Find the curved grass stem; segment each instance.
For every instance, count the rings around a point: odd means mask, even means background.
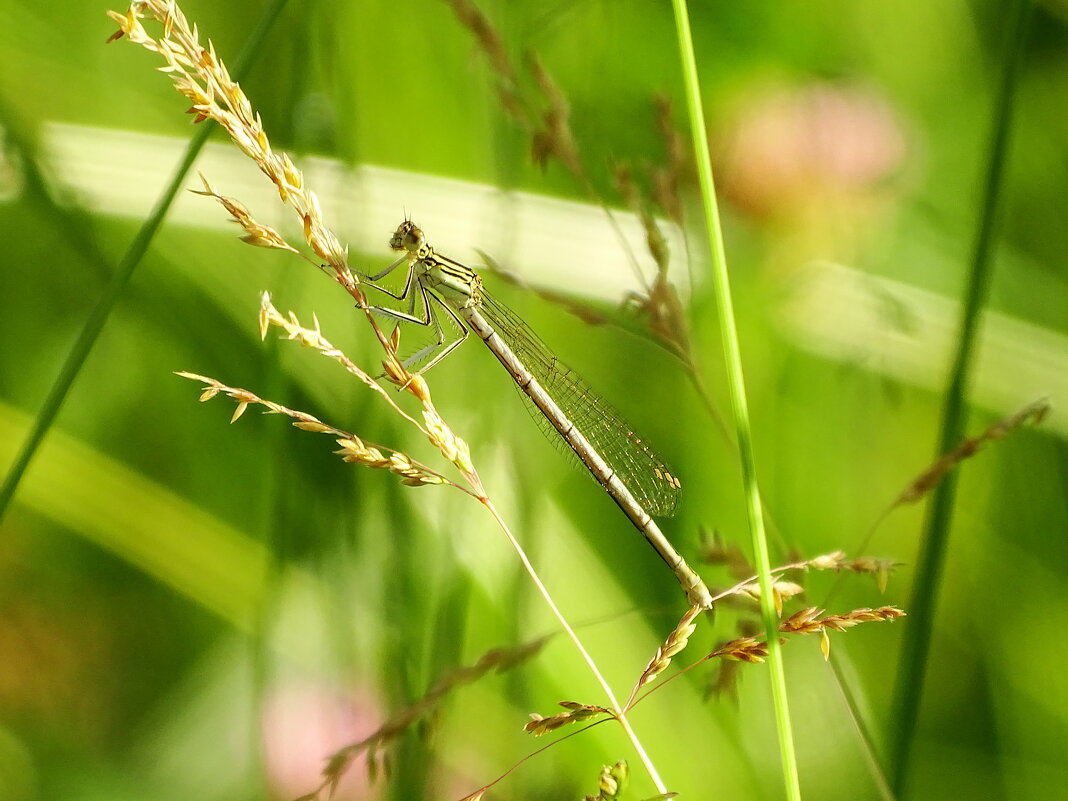
[[[640,740],[628,720],[625,709],[619,702],[614,692],[573,628],[560,610],[518,541],[491,501],[484,497],[480,499],[492,515],[502,530],[549,609],[577,650],[609,700],[615,713],[614,717],[619,722],[654,784],[660,794],[667,794],[668,791]]]

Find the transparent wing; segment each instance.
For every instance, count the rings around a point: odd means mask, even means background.
[[[647,511],[654,516],[672,516],[677,508],[681,484],[664,462],[611,405],[591,390],[583,380],[556,357],[532,330],[501,302],[484,293],[480,311],[554,400],[589,441]],[[567,443],[524,395],[536,420],[552,441]],[[569,447],[566,452],[578,459]]]

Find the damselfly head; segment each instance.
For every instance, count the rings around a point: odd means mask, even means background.
[[[411,253],[418,253],[426,244],[425,235],[412,221],[404,220],[391,237],[390,248],[396,251],[407,251]]]

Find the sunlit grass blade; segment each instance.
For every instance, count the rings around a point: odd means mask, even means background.
[[[60,431],[54,431],[23,486],[19,503],[128,563],[241,631],[249,631],[255,612],[264,599],[263,577],[267,554],[262,545],[123,464]],[[31,421],[13,409],[0,406],[0,460],[15,451],[13,444],[28,430]],[[161,531],[183,532],[179,537],[159,537]],[[115,497],[124,499],[121,507],[113,502]]]

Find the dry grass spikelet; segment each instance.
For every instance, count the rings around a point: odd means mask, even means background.
[[[323,782],[317,789],[303,797],[307,801],[318,798],[324,791],[334,789],[360,753],[367,753],[370,761],[377,763],[383,760],[386,748],[400,735],[421,719],[426,717],[451,693],[458,688],[471,683],[491,672],[501,673],[526,663],[539,654],[551,637],[543,637],[519,645],[492,649],[483,654],[474,664],[456,667],[444,673],[421,699],[395,713],[372,734],[333,753],[328,759],[323,771]],[[467,798],[479,798],[487,789],[483,788]]]
[[[561,701],[558,706],[563,707],[566,711],[547,717],[542,716],[537,713],[531,713],[531,721],[524,726],[523,730],[536,736],[540,736],[566,726],[576,723],[584,722],[603,715],[613,719],[616,715],[613,711],[601,706],[583,704],[571,701]]]
[[[728,642],[711,652],[708,657],[715,658],[722,658],[733,661],[753,663],[761,663],[765,661],[768,651],[766,642],[760,638],[751,636],[739,638]]]
[[[779,630],[784,633],[801,634],[809,634],[819,631],[822,625],[818,619],[823,610],[816,607],[808,607],[795,613],[785,620],[781,621],[779,625]]]
[[[783,602],[804,592],[804,588],[795,582],[778,579],[772,583],[772,589],[774,605],[777,613],[781,615],[783,608]],[[761,593],[759,583],[754,581],[742,586],[741,592],[759,603]]]
[[[780,623],[779,630],[784,633],[801,635],[818,633],[821,638],[821,650],[825,659],[829,659],[830,649],[829,631],[843,632],[861,623],[890,621],[905,616],[904,612],[896,607],[885,606],[874,609],[868,608],[857,609],[841,615],[828,615],[821,618],[822,610],[812,607],[801,610]]]
[[[802,567],[819,571],[850,572],[858,574],[866,574],[874,576],[881,592],[885,591],[890,575],[898,563],[894,560],[869,557],[860,557],[850,560],[843,551],[835,551],[830,553],[817,556],[810,559],[803,563]]]
[[[905,612],[893,605],[874,608],[861,608],[842,614],[824,615],[824,611],[816,607],[805,607],[778,623],[778,631],[784,635],[819,635],[821,651],[825,659],[829,659],[830,649],[829,631],[842,632],[862,623],[891,621],[904,616]],[[767,655],[767,644],[765,638],[754,633],[739,637],[723,644],[705,656],[701,661],[712,659],[724,659],[718,672],[710,682],[706,691],[707,695],[716,695],[733,690],[737,669],[730,666],[734,663],[762,663]],[[778,638],[781,645],[789,641],[786,636]],[[803,567],[807,563],[799,563],[796,567]]]
[[[703,561],[713,565],[724,565],[730,575],[738,579],[752,575],[756,571],[739,546],[727,544],[720,532],[715,531],[709,534],[707,530],[701,529],[701,553]]]
[[[535,164],[544,168],[549,158],[555,158],[585,186],[590,186],[579,156],[578,145],[570,125],[570,105],[534,52],[527,54],[527,61],[536,84],[547,104],[541,120],[541,128],[534,133],[532,152]]]
[[[465,440],[456,435],[435,410],[431,409],[425,409],[423,415],[426,427],[428,439],[437,447],[442,455],[467,476],[475,471],[471,459],[470,449]]]
[[[396,329],[389,340],[390,357],[382,361],[383,375],[389,382],[404,390],[409,392],[425,403],[429,398],[429,393],[425,381],[421,376],[411,373],[396,356],[396,352],[399,342]]]
[[[246,207],[239,200],[221,195],[202,173],[199,174],[204,186],[204,190],[189,190],[196,194],[213,198],[223,206],[231,216],[232,221],[238,223],[246,232],[244,236],[240,237],[241,241],[254,246],[275,249],[282,249],[300,255],[298,250],[290,245],[279,233],[269,226],[258,223],[252,216]]]
[[[327,340],[322,333],[317,317],[313,316],[313,328],[308,328],[303,326],[293,311],[284,316],[273,304],[268,293],[264,292],[261,298],[259,325],[261,337],[265,337],[272,325],[284,331],[288,340],[298,342],[304,346],[317,350],[323,355],[335,361],[366,385],[380,394],[398,411],[401,411],[374,378],[367,373]],[[412,417],[405,415],[411,422]]]
[[[658,648],[656,653],[644,669],[631,694],[631,702],[640,689],[654,680],[666,670],[673,658],[687,646],[690,637],[696,629],[695,619],[701,611],[699,607],[691,607],[683,616],[675,628]],[[626,706],[630,707],[630,700]]]
[[[247,390],[226,385],[214,379],[189,372],[177,372],[179,376],[204,383],[205,387],[200,396],[201,401],[210,400],[221,393],[227,395],[238,403],[230,422],[235,422],[251,404],[261,406],[270,414],[279,414],[292,418],[294,427],[309,432],[333,435],[341,449],[336,452],[346,463],[357,463],[374,469],[386,469],[402,478],[402,483],[411,486],[453,484],[442,475],[415,461],[402,452],[388,449],[390,455],[386,457],[380,447],[366,444],[362,439],[353,434],[329,425],[311,415],[262,398]]]
[[[252,159],[275,186],[281,200],[291,206],[302,221],[306,241],[319,258],[331,265],[344,285],[353,286],[358,282],[346,265],[347,253],[325,224],[315,194],[305,188],[302,174],[287,155],[273,151],[259,116],[238,84],[232,80],[224,63],[218,58],[210,41],[206,48],[200,44],[196,26],[190,27],[184,15],[173,0],[139,0],[130,5],[125,14],[108,10],[108,15],[119,24],[120,30],[109,41],[123,37],[163,57],[167,65],[160,69],[170,77],[178,92],[191,101],[196,122],[213,119],[226,129],[237,146]],[[145,15],[162,23],[162,35],[157,39],[150,36],[140,22]]]
[[[997,422],[989,427],[978,436],[964,440],[959,446],[943,456],[910,483],[897,499],[895,505],[913,503],[921,499],[939,483],[946,473],[961,462],[975,455],[986,441],[1002,439],[1009,433],[1029,422],[1036,425],[1044,421],[1051,409],[1051,405],[1048,400],[1043,398],[1029,404],[1014,414]]]
[[[646,237],[646,247],[657,265],[659,275],[666,275],[670,264],[670,252],[666,238],[633,178],[631,171],[626,165],[618,164],[613,170],[613,178],[616,188],[625,204],[641,223]]]
[[[671,220],[681,227],[684,223],[683,205],[680,194],[681,187],[691,176],[692,170],[689,147],[674,125],[672,103],[670,98],[664,95],[658,95],[655,99],[657,130],[664,144],[666,160],[666,167],[653,167],[650,172],[652,194],[655,201]]]
[[[807,561],[809,566],[816,570],[832,570],[837,571],[842,570],[846,562],[846,554],[839,550],[827,554],[819,555]]]
[[[618,191],[629,209],[639,220],[644,230],[647,249],[657,266],[656,275],[645,296],[639,300],[639,309],[647,315],[650,331],[688,363],[692,362],[686,311],[675,288],[669,281],[670,250],[659,224],[645,201],[628,168],[618,164],[614,171],[614,180]]]
[[[260,330],[263,335],[272,326],[281,328],[289,339],[316,350],[339,364],[386,400],[392,408],[410,422],[415,423],[439,452],[459,470],[472,484],[478,493],[483,492],[471,456],[470,449],[465,440],[455,434],[437,411],[431,400],[429,389],[421,376],[411,374],[395,358],[383,362],[387,377],[420,399],[423,406],[423,426],[398,407],[394,400],[374,379],[329,342],[323,335],[316,318],[312,329],[304,327],[293,312],[283,316],[273,305],[268,295],[264,292],[260,314]],[[434,483],[421,480],[420,475],[412,474],[407,478],[420,479],[420,483]]]
[[[896,563],[892,560],[879,559],[868,557],[848,559],[843,551],[835,551],[805,560],[779,566],[773,569],[773,588],[775,608],[781,615],[784,602],[802,593],[804,589],[801,584],[782,578],[788,572],[813,570],[872,574],[876,576],[882,589],[884,589],[889,576]],[[744,568],[751,569],[739,550],[733,546],[729,548],[721,543],[717,535],[714,543],[709,544],[706,539],[705,552],[707,559],[728,565],[732,573],[736,574]],[[757,576],[751,574],[731,588],[721,592],[715,597],[717,601],[740,597],[758,601],[761,593]]]
[[[867,608],[859,609],[840,615],[828,615],[822,618],[823,611],[816,607],[810,607],[800,610],[781,622],[778,628],[781,633],[794,635],[821,634],[825,636],[827,630],[842,632],[861,623],[890,621],[905,616],[905,612],[891,605],[873,609]],[[767,654],[766,642],[759,637],[747,636],[730,641],[709,654],[707,658],[722,658],[739,661],[752,662],[762,662]],[[824,650],[825,658],[828,652],[826,644]],[[786,643],[786,639],[782,638],[779,643]]]
[[[565,97],[535,54],[528,52],[526,59],[528,68],[545,107],[541,114],[531,109],[537,104],[524,100],[520,91],[518,74],[507,52],[500,34],[485,15],[468,0],[446,0],[460,23],[471,32],[497,77],[498,91],[503,107],[531,137],[531,155],[535,164],[544,169],[550,159],[557,159],[588,191],[592,187],[582,165],[576,138],[570,125],[570,106]]]
[[[614,801],[620,798],[629,780],[629,767],[625,759],[614,764],[603,766],[598,777],[598,796],[585,795],[585,801]]]
[[[468,0],[446,0],[460,23],[471,32],[479,46],[488,59],[491,69],[497,74],[498,93],[506,110],[522,123],[529,127],[527,112],[519,96],[517,75],[509,57],[502,38],[499,33],[482,11]]]

